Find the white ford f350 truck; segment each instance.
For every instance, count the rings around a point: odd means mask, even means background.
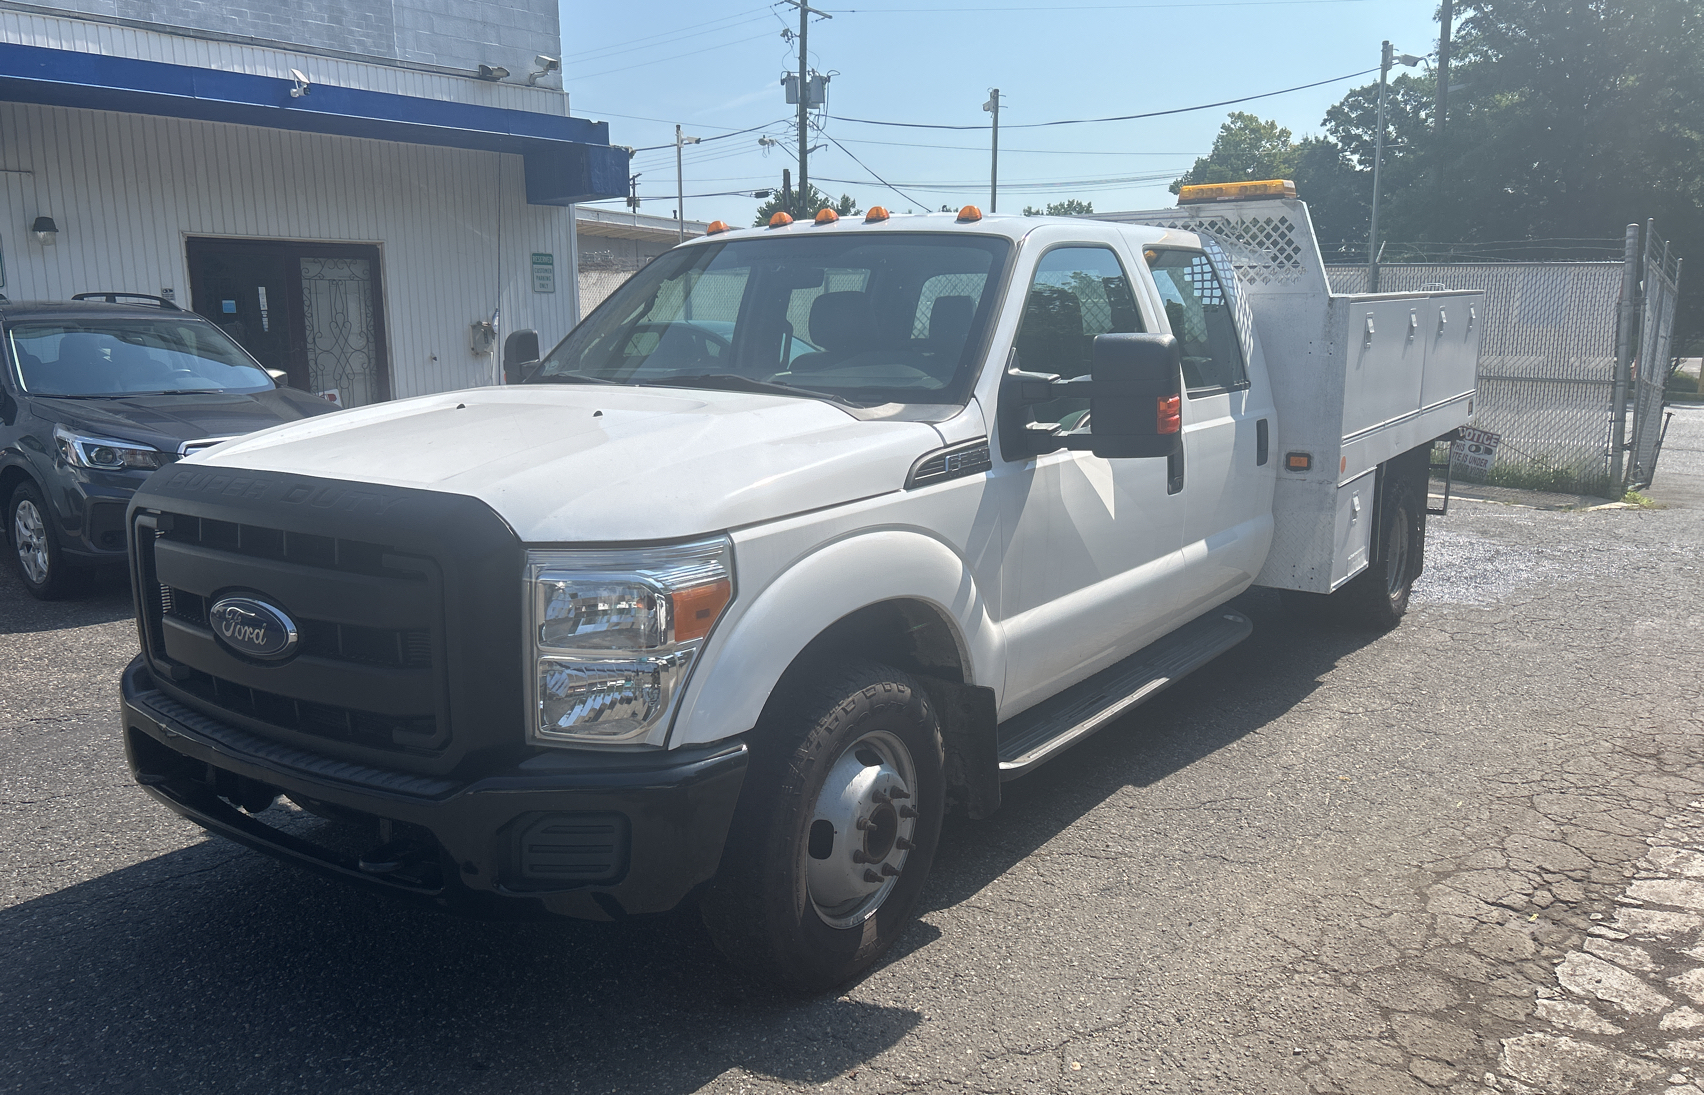
[[[741,967],[811,990],[861,972],[896,938],[918,898],[950,803],[982,818],[998,806],[1002,781],[1020,777],[1247,636],[1252,625],[1225,603],[1254,583],[1314,597],[1377,627],[1396,623],[1422,564],[1430,446],[1471,417],[1482,301],[1478,293],[1331,295],[1304,206],[1276,183],[1185,191],[1180,208],[1097,219],[868,214],[713,233],[657,257],[541,359],[530,332],[509,336],[510,384],[373,405],[232,440],[157,472],[135,496],[127,520],[142,652],[122,675],[122,726],[135,779],[166,806],[218,834],[352,881],[475,913],[525,909],[604,919],[666,910],[693,896],[718,944]]]

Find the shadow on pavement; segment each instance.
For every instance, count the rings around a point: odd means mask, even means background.
[[[86,585],[75,596],[52,602],[39,601],[29,594],[18,577],[11,557],[0,557],[0,635],[43,632],[131,619],[134,615],[128,576],[121,568],[107,568],[88,572]],[[0,549],[10,551],[0,537]]]
[[[691,909],[622,924],[466,922],[359,892],[211,839],[0,912],[0,1026],[11,1031],[0,1065],[20,1091],[609,1091],[675,1095],[696,1090],[733,1067],[803,1085],[824,1083],[882,1055],[924,1020],[917,1011],[836,997],[800,1001],[750,983],[719,959]],[[1368,635],[1302,627],[1282,617],[1275,596],[1255,593],[1237,604],[1256,619],[1256,636],[1113,728],[1008,789],[1007,806],[990,821],[952,823],[923,910],[948,907],[971,897],[1121,788],[1150,785],[1257,730],[1306,696],[1338,658],[1372,640]],[[888,962],[899,963],[940,938],[937,928],[914,923]]]

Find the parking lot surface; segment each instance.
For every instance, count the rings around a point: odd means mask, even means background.
[[[621,924],[464,922],[353,891],[204,834],[150,802],[125,776],[115,715],[118,672],[136,645],[122,580],[71,603],[35,604],[7,571],[0,586],[0,1090],[39,1092],[903,1092],[1673,1092],[1704,1090],[1704,770],[1699,750],[1704,652],[1704,409],[1678,411],[1651,494],[1664,508],[1576,511],[1462,500],[1429,528],[1428,567],[1401,628],[1376,637],[1289,617],[1266,592],[1244,596],[1256,636],[1095,739],[1012,785],[992,820],[951,820],[918,921],[883,965],[839,994],[800,1001],[751,983],[719,959],[690,911]]]

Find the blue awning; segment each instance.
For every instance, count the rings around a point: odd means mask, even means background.
[[[562,205],[628,194],[628,150],[609,145],[607,122],[340,87],[314,83],[307,95],[292,97],[292,80],[11,43],[0,43],[0,100],[234,123],[328,134],[518,154],[524,156],[527,202],[538,205]]]

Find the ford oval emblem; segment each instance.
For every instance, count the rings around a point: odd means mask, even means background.
[[[296,625],[286,613],[274,606],[250,597],[234,596],[219,599],[209,608],[209,622],[216,636],[232,650],[249,657],[265,660],[281,660],[295,652],[299,637]]]

